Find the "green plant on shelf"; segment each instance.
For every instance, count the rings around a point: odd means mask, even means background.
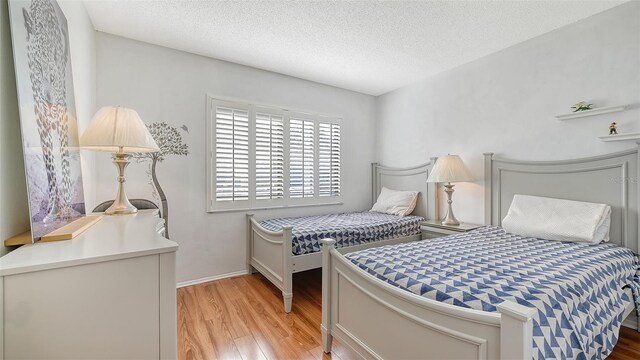
[[[582,101],[575,104],[575,105],[570,108],[574,109],[573,113],[574,112],[578,112],[581,111],[592,110],[592,105],[594,104],[591,104],[585,101]]]

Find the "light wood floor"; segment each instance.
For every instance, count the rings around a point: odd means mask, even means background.
[[[321,304],[321,274],[318,269],[294,275],[294,292],[293,311],[289,314],[284,313],[280,291],[271,285],[263,276],[256,274],[221,280],[178,289],[178,351],[180,360],[203,359],[203,360],[223,359],[261,360],[266,359],[332,359],[347,360],[351,358],[345,348],[334,340],[333,352],[330,356],[322,352],[320,340]],[[640,360],[640,333],[623,327],[619,342],[609,360]]]

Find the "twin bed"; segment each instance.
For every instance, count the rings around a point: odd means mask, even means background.
[[[634,311],[639,290],[637,253],[638,249],[638,149],[603,156],[566,161],[538,162],[498,159],[487,153],[485,160],[486,223],[493,225],[463,234],[436,239],[343,254],[333,249],[333,239],[323,240],[323,296],[322,339],[325,352],[330,352],[332,337],[336,338],[361,359],[603,359],[613,350],[623,320]],[[521,194],[607,204],[611,206],[610,242],[594,245],[584,243],[544,240],[508,233],[500,227],[515,194]]]
[[[302,245],[298,239],[297,250],[293,250],[296,237],[290,225],[279,231],[268,230],[253,219],[249,220],[250,264],[283,290],[286,310],[290,310],[291,274],[318,266],[317,239],[322,244],[323,290],[322,339],[325,352],[330,352],[332,338],[336,337],[358,357],[365,359],[546,359],[557,358],[600,359],[606,357],[615,345],[621,324],[637,307],[637,296],[640,291],[638,253],[639,243],[638,230],[639,162],[637,149],[602,156],[567,161],[537,162],[499,159],[485,153],[485,222],[492,225],[471,232],[428,241],[414,241],[415,237],[397,237],[392,240],[345,242],[338,249],[332,232],[320,234],[315,240]],[[509,233],[500,227],[515,194],[523,194],[611,205],[610,242],[594,245],[584,243],[544,240]],[[409,190],[424,186],[431,162],[407,177],[406,169],[394,169],[389,176],[384,168],[374,166],[374,200],[384,181],[386,187]],[[421,216],[435,218],[435,188],[422,191]],[[263,267],[266,244],[272,245],[279,250],[271,253],[273,259],[282,260],[282,266]],[[296,260],[312,256],[314,260]]]
[[[320,240],[326,238],[337,240],[338,252],[354,251],[384,245],[415,241],[420,239],[420,220],[436,217],[436,186],[425,182],[436,158],[428,163],[419,166],[406,168],[392,168],[372,163],[372,197],[374,204],[383,187],[398,190],[419,191],[416,206],[411,215],[403,217],[371,212],[335,214],[302,218],[283,218],[259,221],[255,219],[253,214],[247,214],[247,264],[249,273],[255,270],[263,274],[275,286],[282,291],[285,312],[291,312],[293,294],[292,290],[294,273],[322,267],[322,255],[320,251]]]

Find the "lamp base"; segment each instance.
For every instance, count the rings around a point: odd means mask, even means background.
[[[129,203],[128,204],[124,203],[116,205],[115,201],[113,205],[106,209],[104,213],[107,215],[121,215],[134,214],[138,212],[138,210],[136,207]]]
[[[460,222],[453,216],[450,217],[448,216],[442,220],[441,223],[442,225],[449,226],[456,226],[460,225]]]
[[[441,224],[447,226],[456,226],[461,224],[456,218],[453,213],[452,206],[452,195],[454,191],[454,184],[449,183],[444,185],[446,193],[448,197],[447,204],[448,202],[448,207],[446,215],[442,220]]]
[[[134,214],[138,211],[136,207],[132,205],[128,199],[124,186],[126,179],[124,174],[125,170],[129,163],[129,159],[131,155],[120,152],[113,154],[113,162],[118,171],[118,191],[113,203],[104,213],[108,215],[121,215]]]

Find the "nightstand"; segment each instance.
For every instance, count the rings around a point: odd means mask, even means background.
[[[484,226],[484,225],[468,223],[462,223],[456,226],[442,225],[441,222],[442,221],[432,220],[420,222],[421,226],[422,239],[432,239],[449,235],[462,233],[470,231],[478,228]]]

